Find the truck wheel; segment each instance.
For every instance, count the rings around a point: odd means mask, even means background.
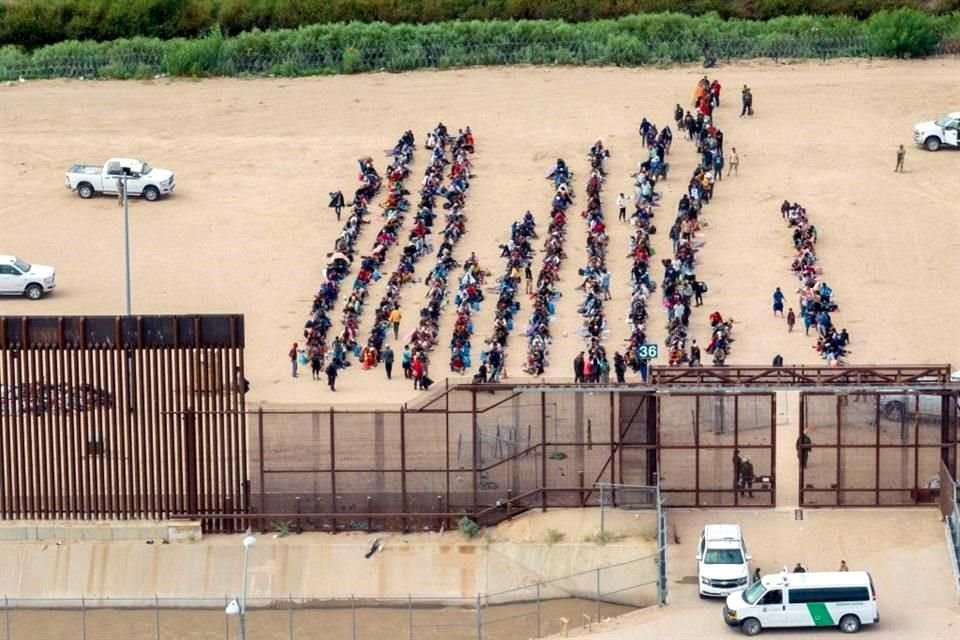
[[[79,184],[77,188],[78,195],[83,199],[88,199],[92,198],[95,192],[91,184],[85,182]]]
[[[160,195],[159,190],[154,186],[148,186],[143,189],[142,196],[148,201],[153,202],[159,199]]]
[[[42,298],[43,294],[43,290],[41,286],[36,284],[30,284],[26,289],[25,293],[27,297],[31,300],[38,300]]]
[[[933,136],[926,138],[924,145],[927,150],[933,152],[937,151],[940,147],[940,140]]]
[[[742,633],[748,636],[756,636],[761,632],[762,628],[760,622],[754,618],[748,618],[741,623],[741,629]]]
[[[855,633],[860,630],[861,623],[858,617],[852,614],[844,615],[840,620],[839,625],[840,630],[845,633]]]

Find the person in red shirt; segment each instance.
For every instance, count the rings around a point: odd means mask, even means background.
[[[721,84],[717,80],[713,80],[710,86],[710,93],[715,107],[720,107],[720,100]]]

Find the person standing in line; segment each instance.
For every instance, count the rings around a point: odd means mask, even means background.
[[[626,362],[622,355],[618,352],[615,352],[614,359],[614,367],[617,383],[621,384],[625,383]]]
[[[619,221],[626,221],[626,205],[627,201],[623,192],[618,195],[617,201],[617,205],[619,212]]]
[[[531,266],[528,262],[525,266],[525,290],[528,295],[533,293],[533,274]]]
[[[784,299],[784,295],[779,287],[777,287],[772,295],[773,303],[773,309],[775,318],[779,312],[780,317],[783,317]]]
[[[787,314],[786,319],[788,327],[788,333],[792,333],[794,326],[796,322],[796,316],[794,310],[790,308]]]
[[[702,296],[705,291],[704,283],[700,281],[695,280],[693,284],[693,288],[695,304],[698,307],[703,305]]]
[[[320,376],[322,367],[322,360],[319,349],[313,348],[310,354],[310,361],[312,373],[312,380],[320,380]]]
[[[740,491],[740,496],[744,496],[744,491],[748,492],[749,497],[754,497],[752,490],[752,486],[754,481],[754,469],[749,457],[744,457],[740,469],[740,476],[742,485]]]
[[[338,369],[335,362],[331,361],[327,366],[325,370],[327,377],[329,387],[332,392],[336,392],[335,385],[336,379],[338,375]]]
[[[404,374],[405,379],[410,379],[412,376],[412,365],[411,354],[409,345],[405,345],[401,357],[401,364]]]
[[[382,360],[384,364],[385,369],[388,380],[392,378],[392,368],[395,358],[394,352],[388,344],[384,350],[382,354]]]
[[[740,161],[735,147],[733,147],[731,153],[729,162],[730,168],[728,175],[731,174],[738,175],[738,168]]]
[[[716,152],[713,157],[713,166],[715,174],[717,181],[722,181],[722,173],[724,165],[724,159],[722,153]]]
[[[402,315],[398,305],[390,313],[388,319],[392,326],[394,331],[395,340],[399,340],[399,328],[402,317]]]
[[[574,358],[573,364],[575,383],[583,382],[585,363],[583,350]]]
[[[291,363],[291,374],[293,378],[299,377],[298,376],[297,370],[298,366],[297,358],[298,360],[298,344],[294,342],[288,354],[289,359]]]
[[[690,359],[689,363],[690,367],[699,367],[701,363],[701,352],[696,340],[692,340],[691,347]]]
[[[601,288],[604,296],[604,300],[607,301],[611,300],[612,298],[610,291],[611,276],[609,270],[603,270],[601,277]]]
[[[896,163],[895,172],[903,172],[903,167],[905,156],[905,150],[904,145],[900,144],[898,149],[896,153]]]
[[[419,355],[414,357],[412,364],[413,381],[413,385],[414,390],[419,390],[421,379],[424,374],[424,370],[423,363]]]

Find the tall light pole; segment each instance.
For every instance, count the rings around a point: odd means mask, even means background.
[[[124,229],[125,251],[125,315],[131,316],[131,287],[130,254],[129,221],[128,196],[128,180],[130,176],[129,170],[125,170],[122,177],[123,192],[122,197],[122,203],[124,211]]]
[[[246,640],[245,629],[245,619],[247,599],[248,571],[248,557],[249,549],[256,544],[256,538],[251,535],[247,535],[242,542],[244,548],[243,563],[243,574],[241,599],[239,604],[235,598],[230,602],[226,608],[227,615],[239,615],[240,640]]]

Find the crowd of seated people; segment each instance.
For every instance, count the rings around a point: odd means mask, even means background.
[[[314,296],[310,316],[304,327],[304,348],[309,359],[323,361],[329,349],[327,335],[332,323],[328,314],[337,301],[342,282],[347,276],[356,252],[356,247],[363,224],[370,224],[364,218],[368,212],[368,204],[379,192],[382,186],[382,180],[375,168],[371,157],[357,160],[360,167],[359,180],[361,184],[354,194],[351,211],[346,223],[334,243],[334,252],[328,255],[328,263],[324,271],[324,282]],[[396,156],[408,163],[412,156],[414,143],[412,134],[408,130],[395,146]],[[342,354],[343,348],[342,340],[337,335],[336,351]],[[396,160],[392,170],[396,172]]]
[[[696,254],[702,244],[695,237],[700,228],[699,219],[703,207],[712,199],[716,176],[715,155],[722,155],[723,134],[713,123],[712,118],[719,99],[719,93],[714,95],[711,82],[704,79],[699,82],[696,94],[697,115],[682,115],[679,106],[674,115],[679,124],[687,133],[687,138],[695,142],[700,160],[679,203],[677,216],[670,230],[674,255],[672,259],[664,259],[663,301],[668,317],[668,335],[665,342],[670,367],[689,363],[690,367],[702,365],[700,349],[695,340],[688,341],[689,320],[693,306],[700,306],[708,287],[695,276]],[[723,366],[729,353],[732,337],[733,319],[724,320],[719,312],[715,311],[710,316],[711,338],[705,351],[712,356],[714,366]]]
[[[450,343],[450,368],[453,373],[462,374],[472,367],[471,348],[471,340],[474,330],[473,323],[471,318],[472,314],[480,309],[480,304],[484,299],[483,286],[487,273],[482,270],[474,252],[465,262],[457,293],[454,297],[454,304],[457,310],[453,333]]]
[[[473,377],[475,382],[498,382],[505,371],[505,350],[509,334],[513,329],[515,315],[519,309],[518,295],[524,273],[532,262],[534,253],[531,240],[537,238],[534,215],[528,210],[521,219],[511,224],[509,237],[506,243],[499,245],[500,255],[506,262],[504,273],[497,281],[496,289],[498,296],[494,313],[494,322],[492,334],[485,342],[485,347],[481,354],[481,364],[477,374]]]
[[[438,193],[448,200],[442,205],[445,210],[445,221],[435,265],[425,281],[427,286],[426,302],[420,310],[417,325],[410,337],[408,344],[414,364],[418,361],[425,370],[428,362],[428,353],[438,343],[440,318],[447,299],[447,285],[450,272],[459,265],[452,255],[455,246],[465,232],[466,215],[464,209],[466,195],[472,175],[470,156],[474,153],[475,141],[469,126],[464,130],[458,130],[457,136],[448,140],[446,145],[439,142],[446,131],[439,128],[434,137],[437,145],[445,146],[451,155],[449,177],[451,181],[451,188],[442,187]],[[469,270],[471,265],[477,261],[473,255],[464,268]],[[469,343],[464,350],[469,359]]]
[[[384,221],[375,238],[373,248],[369,255],[361,256],[359,269],[353,283],[352,289],[346,300],[343,311],[343,331],[335,337],[328,352],[332,362],[337,369],[347,367],[350,354],[362,356],[358,341],[359,319],[368,295],[369,284],[381,278],[380,268],[386,259],[388,249],[397,243],[406,213],[410,207],[405,182],[410,175],[409,166],[413,158],[413,144],[404,147],[408,153],[396,155],[387,169],[388,191],[386,200],[381,203]]]
[[[817,262],[816,247],[818,233],[816,227],[809,221],[806,209],[798,203],[791,203],[786,200],[781,204],[781,216],[793,230],[792,237],[795,253],[791,268],[800,281],[798,292],[800,294],[799,311],[807,336],[812,327],[816,328],[818,339],[814,349],[832,366],[840,365],[843,357],[847,355],[849,336],[845,328],[839,331],[832,322],[831,313],[837,310],[838,306],[833,297],[832,289],[820,279],[821,269]]]
[[[582,279],[577,288],[584,290],[585,298],[577,310],[583,316],[584,327],[577,332],[586,340],[582,382],[605,381],[610,369],[605,348],[601,342],[608,330],[603,302],[610,299],[610,275],[607,265],[607,254],[609,239],[601,201],[601,191],[605,179],[603,165],[604,160],[610,156],[599,139],[591,148],[589,153],[592,170],[586,189],[587,200],[585,209],[581,214],[587,222],[586,265],[578,271]]]
[[[391,314],[400,307],[400,291],[403,285],[412,281],[416,263],[423,256],[433,251],[430,237],[436,216],[435,209],[436,198],[444,192],[443,183],[445,168],[451,162],[446,156],[446,152],[452,141],[441,122],[432,133],[431,140],[430,159],[426,166],[419,194],[420,198],[411,229],[396,268],[388,277],[386,290],[376,309],[371,333],[360,354],[361,367],[366,370],[376,366],[391,326]]]
[[[525,333],[528,349],[524,370],[533,375],[543,375],[545,367],[548,363],[548,348],[551,341],[550,322],[555,312],[556,301],[561,295],[557,288],[561,261],[566,258],[564,248],[567,226],[567,210],[573,202],[572,179],[573,175],[563,159],[558,159],[547,175],[554,185],[554,191],[551,203],[550,222],[544,240],[543,258],[533,291],[529,291],[532,305],[532,311]]]

